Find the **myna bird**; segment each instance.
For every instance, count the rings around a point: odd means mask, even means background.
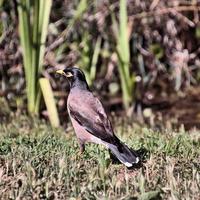
[[[108,148],[111,152],[120,162],[124,164],[128,167],[132,167],[132,166],[140,161],[140,160],[136,152],[135,152],[117,138],[113,131],[112,126],[103,107],[101,102],[93,95],[89,88],[84,74],[79,68],[71,67],[64,70],[60,70],[56,71],[56,72],[65,76],[69,82],[70,86],[70,90],[67,102],[67,106],[69,115],[79,143],[81,152],[85,151],[85,142],[91,142],[101,144]]]

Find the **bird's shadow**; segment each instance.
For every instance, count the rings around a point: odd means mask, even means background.
[[[142,167],[143,167],[143,165],[147,160],[149,156],[149,152],[150,153],[146,148],[141,148],[137,150],[134,150],[134,151],[140,159],[141,160],[137,163],[133,164],[133,166],[131,167],[127,167],[127,169],[138,169]],[[115,155],[114,156],[110,150],[109,152],[112,165],[113,164],[121,164],[121,162],[117,159]]]

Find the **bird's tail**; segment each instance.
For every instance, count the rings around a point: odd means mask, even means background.
[[[132,167],[134,163],[135,164],[139,163],[140,159],[136,152],[135,152],[126,145],[120,142],[119,141],[118,145],[112,144],[108,144],[109,150],[110,148],[112,155],[113,153],[115,157],[116,156],[119,161],[128,167]]]

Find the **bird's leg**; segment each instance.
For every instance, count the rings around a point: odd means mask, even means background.
[[[78,139],[79,143],[80,151],[79,150],[79,155],[82,155],[85,150],[85,146],[84,142],[80,139]]]
[[[85,142],[78,138],[77,138],[79,146],[80,149],[78,153],[74,154],[76,155],[72,157],[72,160],[80,160],[82,155],[83,155],[83,153],[85,149],[85,143],[84,145]]]

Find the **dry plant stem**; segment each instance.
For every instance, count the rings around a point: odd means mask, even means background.
[[[130,17],[132,20],[137,19],[143,18],[146,17],[161,15],[176,11],[177,12],[184,12],[189,11],[187,12],[196,11],[200,11],[200,6],[178,6],[176,7],[171,7],[155,10],[151,10],[153,11],[139,13],[131,16]]]
[[[177,7],[173,7],[165,8],[157,10],[152,10],[148,12],[144,12],[140,13],[130,16],[130,18],[131,20],[138,19],[151,16],[155,16],[159,15],[168,14],[168,13],[176,11],[176,12],[193,11],[197,12],[200,11],[200,6],[179,6]],[[67,36],[70,31],[71,27],[69,27],[63,31],[55,42],[50,45],[47,49],[47,52],[51,51],[58,47],[58,46],[64,42]]]

